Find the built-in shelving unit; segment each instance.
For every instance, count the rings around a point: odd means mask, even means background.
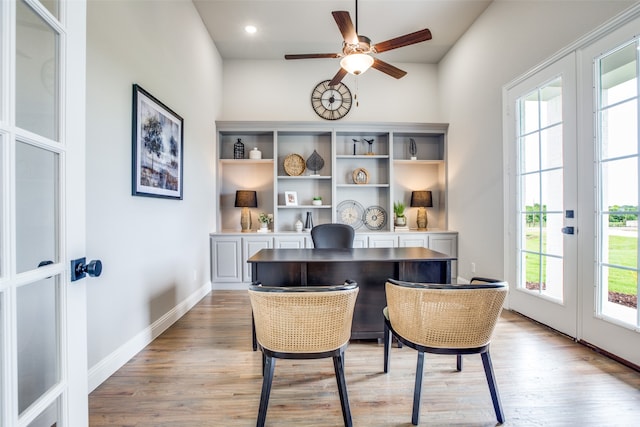
[[[366,213],[381,209],[386,212],[386,222],[379,227],[370,227],[361,220],[356,229],[354,248],[422,246],[457,257],[457,233],[447,229],[447,163],[446,158],[447,124],[392,124],[343,123],[217,122],[217,198],[219,207],[217,229],[211,233],[211,276],[215,288],[242,289],[252,280],[247,258],[263,248],[312,248],[313,244],[309,232],[295,232],[295,223],[299,220],[304,223],[308,212],[312,215],[314,225],[342,221],[339,207],[355,203]],[[428,208],[429,228],[427,232],[414,230],[404,231],[395,230],[393,224],[393,203],[401,200],[407,207],[405,213],[410,227],[415,227],[417,209],[410,207],[411,191],[432,190],[433,207]],[[240,208],[234,208],[236,190],[256,190],[258,199],[258,208],[252,208],[253,232],[240,233]],[[301,175],[290,176],[284,167],[286,157],[296,153],[306,161],[315,151],[324,159],[324,166],[318,171],[305,170]],[[273,213],[274,221],[268,233],[257,233],[259,212]],[[234,159],[234,145],[239,138],[244,145],[246,159]],[[296,192],[297,205],[287,204],[285,192]],[[249,152],[255,147],[263,154],[260,160],[249,159]],[[354,182],[354,172],[364,168],[366,175],[357,176],[359,183]],[[322,196],[322,205],[312,205],[313,196]],[[410,141],[415,143],[415,160],[411,160]],[[452,276],[456,278],[457,270],[453,261]]]
[[[402,200],[407,207],[409,224],[415,224],[415,209],[409,207],[411,192],[415,190],[432,190],[434,206],[428,210],[430,229],[447,230],[446,124],[289,123],[273,122],[217,122],[218,183],[217,192],[219,206],[218,229],[221,233],[239,231],[239,209],[234,207],[235,193],[239,189],[256,190],[258,197],[258,207],[252,210],[253,228],[258,229],[257,216],[260,212],[273,213],[275,218],[270,230],[277,232],[294,232],[296,220],[305,221],[307,212],[311,212],[314,224],[341,221],[337,207],[344,200],[356,200],[365,210],[370,207],[380,207],[387,215],[386,225],[379,229],[367,227],[367,222],[361,225],[355,232],[393,231],[393,202]],[[290,176],[283,165],[289,154],[298,154],[306,161],[315,150],[324,160],[324,166],[318,171],[305,170],[300,176]],[[239,138],[244,145],[246,159],[233,159],[234,145]],[[354,183],[354,172],[357,168],[366,171],[366,182]],[[287,205],[285,198],[285,192],[296,192],[297,206]],[[248,160],[249,152],[255,147],[262,152],[262,160]],[[417,160],[411,160],[409,149],[411,139],[415,142]],[[322,196],[322,206],[312,205],[313,196]]]

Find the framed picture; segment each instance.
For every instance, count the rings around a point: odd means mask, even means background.
[[[132,144],[132,195],[139,196],[179,199],[183,199],[183,119],[178,115],[138,85],[134,83],[133,87]]]
[[[298,203],[297,192],[293,191],[285,191],[285,200],[286,206],[294,206],[298,205]]]

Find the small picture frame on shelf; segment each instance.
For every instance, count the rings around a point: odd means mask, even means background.
[[[296,206],[298,205],[298,201],[297,192],[295,191],[285,191],[285,205],[288,206]]]
[[[368,171],[364,168],[358,168],[353,171],[352,177],[355,184],[368,184],[369,180],[369,175]]]

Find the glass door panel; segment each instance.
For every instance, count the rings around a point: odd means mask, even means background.
[[[597,58],[598,105],[597,109],[599,184],[599,237],[598,242],[599,262],[598,289],[596,301],[596,314],[635,327],[640,326],[637,305],[638,286],[638,163],[640,159],[638,155],[638,40],[633,41]]]
[[[59,139],[59,118],[58,111],[59,107],[58,82],[59,77],[58,68],[58,34],[27,4],[22,0],[18,0],[16,6],[16,126],[56,141]]]
[[[45,263],[58,261],[58,201],[59,155],[48,150],[36,147],[26,143],[16,142],[16,199],[15,203],[16,215],[16,269],[18,273],[32,270]]]
[[[563,180],[562,97],[562,82],[560,78],[556,78],[519,99],[520,159],[520,214],[525,220],[521,221],[520,236],[521,282],[516,285],[523,289],[558,300],[562,303],[563,297],[562,279],[563,263],[563,237],[561,233],[563,218]]]
[[[16,294],[17,322],[17,331],[18,403],[19,415],[59,381],[60,363],[58,340],[60,335],[59,330],[58,285],[59,281],[57,276],[17,287]]]

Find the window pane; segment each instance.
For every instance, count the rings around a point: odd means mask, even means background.
[[[636,85],[637,73],[636,59],[637,51],[637,43],[634,42],[604,57],[600,61],[600,102],[602,108],[631,98],[637,96],[637,83]]]
[[[520,106],[521,113],[520,124],[520,135],[524,135],[539,129],[539,114],[538,93],[537,89],[528,94],[523,98],[521,99]]]
[[[623,156],[638,154],[637,139],[637,100],[632,100],[601,111],[600,115],[602,159],[613,158]]]
[[[18,142],[16,146],[16,266],[17,272],[22,272],[37,268],[42,261],[58,262],[58,254],[56,240],[58,229],[57,224],[58,212],[58,154],[24,143]]]
[[[539,185],[540,174],[536,173],[532,174],[526,175],[522,178],[523,187],[521,191],[522,191],[522,211],[530,210],[539,211],[541,210],[540,203],[540,183]]]
[[[545,129],[540,133],[541,139],[541,169],[545,169],[562,167],[563,163],[563,129],[562,125],[558,125]]]
[[[40,0],[40,1],[51,14],[58,19],[59,19],[59,2],[56,0]]]
[[[58,57],[58,36],[51,27],[44,22],[24,1],[18,1],[16,13],[17,17],[16,42],[16,125],[22,128],[54,140],[58,140],[58,95],[57,91],[59,75],[57,71]]]
[[[540,170],[540,158],[539,133],[536,132],[521,138],[522,143],[521,148],[521,164],[522,172],[526,173]]]
[[[541,173],[542,181],[542,209],[548,211],[563,212],[563,169],[558,169],[556,170],[546,171]]]
[[[618,210],[622,207],[627,206],[637,207],[638,203],[638,192],[637,157],[611,161],[602,163],[601,170],[601,178],[602,210],[605,211]]]
[[[543,256],[544,263],[542,293],[547,296],[562,301],[563,299],[563,259],[549,256]]]
[[[540,106],[541,111],[540,124],[541,128],[544,128],[554,124],[561,123],[562,121],[562,78],[557,78],[546,86],[540,89],[540,95],[541,99]]]
[[[601,297],[602,313],[606,315],[632,325],[637,324],[637,272],[615,268],[602,267],[602,292]]]
[[[544,216],[545,221],[543,223],[543,231],[542,235],[543,239],[542,252],[559,257],[563,257],[563,234],[561,230],[563,226],[563,213],[546,213]]]
[[[16,292],[17,332],[18,398],[19,413],[23,412],[43,394],[58,382],[59,378],[58,335],[59,316],[56,301],[58,297],[57,286],[57,277],[46,279],[19,287]]]

